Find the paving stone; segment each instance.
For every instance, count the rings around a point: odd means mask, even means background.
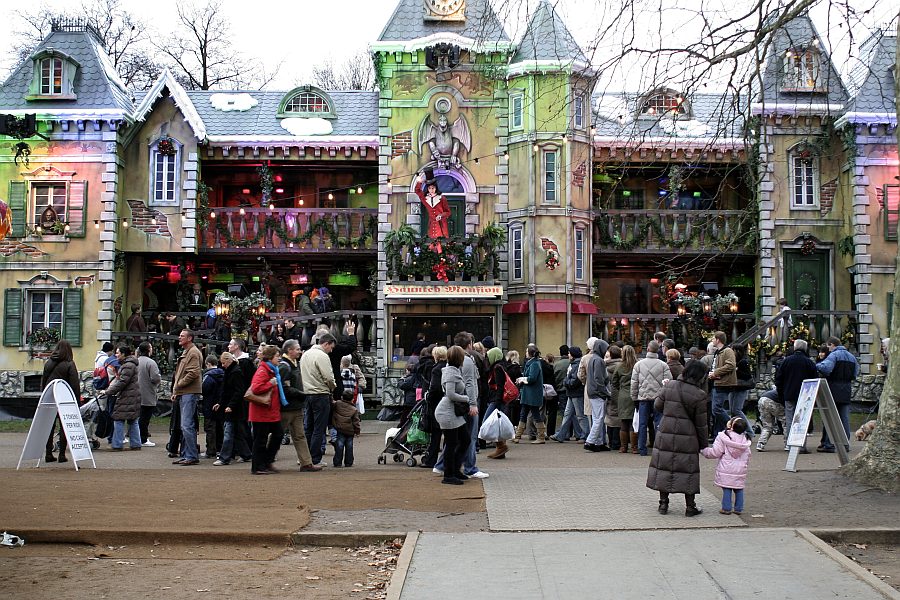
[[[741,527],[745,525],[738,516],[718,514],[719,501],[717,496],[702,487],[696,501],[705,511],[701,516],[690,518],[684,516],[684,500],[682,495],[672,495],[669,514],[661,515],[657,512],[658,494],[646,487],[647,469],[618,469],[536,468],[494,472],[484,483],[489,524],[492,531],[580,531],[730,527]]]

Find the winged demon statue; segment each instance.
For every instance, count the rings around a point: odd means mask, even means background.
[[[461,164],[459,156],[461,148],[469,152],[471,148],[471,134],[467,121],[461,113],[453,124],[448,126],[448,120],[445,114],[441,114],[436,125],[433,121],[430,114],[425,117],[419,129],[419,142],[420,146],[427,143],[432,157],[438,168],[447,169],[451,167],[459,168]]]

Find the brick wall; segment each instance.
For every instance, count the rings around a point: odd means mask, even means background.
[[[18,252],[25,254],[26,256],[35,257],[42,256],[48,254],[35,247],[15,240],[6,239],[1,241],[0,242],[0,255],[5,256],[10,256]]]
[[[132,217],[131,226],[145,233],[171,237],[171,234],[169,230],[166,215],[156,210],[150,209],[140,200],[129,199],[128,202],[132,212]],[[155,218],[157,224],[152,224]]]
[[[411,131],[408,131],[400,133],[393,136],[391,140],[391,158],[401,156],[411,151],[412,151],[412,142]]]
[[[837,188],[838,180],[836,178],[822,185],[820,191],[820,212],[823,217],[829,213],[830,213],[833,207]]]

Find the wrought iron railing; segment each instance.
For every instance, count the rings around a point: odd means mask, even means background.
[[[757,243],[756,217],[747,211],[735,210],[707,211],[689,210],[634,210],[602,209],[595,218],[593,230],[594,249],[627,252],[656,251],[706,253],[755,254]]]

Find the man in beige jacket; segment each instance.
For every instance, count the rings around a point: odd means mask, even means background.
[[[329,355],[336,345],[336,339],[332,334],[325,332],[318,335],[318,343],[303,354],[300,360],[301,379],[306,400],[306,408],[307,412],[305,433],[313,464],[322,465],[324,438],[328,426],[331,407],[331,393],[337,386]]]
[[[727,338],[725,333],[721,331],[714,332],[713,343],[715,350],[713,364],[709,377],[713,385],[712,397],[711,401],[712,407],[713,430],[712,435],[713,439],[724,429],[729,417],[726,407],[730,393],[737,383],[736,364],[736,357],[734,351],[726,345]]]
[[[182,451],[179,459],[172,462],[177,465],[186,466],[199,464],[195,417],[202,389],[202,382],[201,378],[203,357],[201,351],[193,344],[194,334],[190,329],[185,329],[180,332],[178,342],[183,350],[182,355],[178,358],[173,379],[172,399],[180,408],[180,421],[182,433]]]

